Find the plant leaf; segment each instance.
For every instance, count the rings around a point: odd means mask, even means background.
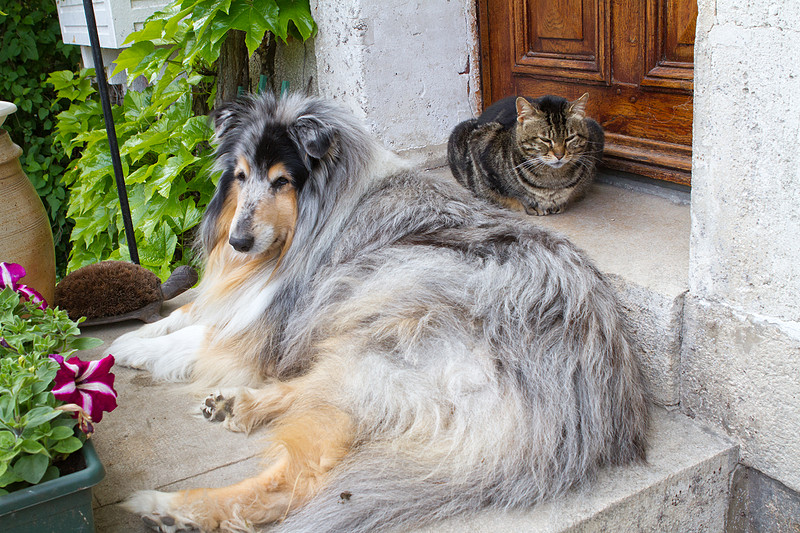
[[[23,480],[29,483],[34,484],[38,483],[44,475],[49,465],[49,459],[47,455],[41,454],[25,455],[20,457],[13,465],[13,470],[16,475]]]
[[[60,440],[53,449],[55,452],[67,454],[73,453],[81,448],[83,444],[77,437],[71,436],[66,439]]]

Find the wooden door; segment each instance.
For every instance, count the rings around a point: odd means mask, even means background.
[[[545,94],[557,94],[573,100],[585,92],[590,93],[588,113],[606,129],[604,164],[608,167],[689,185],[691,173],[691,154],[694,33],[697,14],[696,0],[479,0],[483,97],[484,107],[508,95],[539,96]]]

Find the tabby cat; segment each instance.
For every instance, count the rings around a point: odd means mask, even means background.
[[[582,197],[594,179],[604,144],[604,135],[601,125],[584,115],[588,97],[587,93],[571,103],[562,97],[548,95],[535,99],[524,97],[508,97],[493,104],[478,118],[465,121],[455,127],[448,144],[448,159],[454,178],[476,195],[503,206],[537,215],[560,213],[569,203]]]

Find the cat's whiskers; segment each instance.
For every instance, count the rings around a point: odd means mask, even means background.
[[[523,167],[534,170],[542,166],[545,163],[542,163],[539,156],[524,160],[518,165],[514,167],[515,170],[519,169]]]

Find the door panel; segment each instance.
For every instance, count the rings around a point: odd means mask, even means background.
[[[523,0],[514,0],[512,8],[515,15],[513,22],[515,60],[512,70],[515,74],[548,77],[564,77],[591,82],[606,82],[608,77],[607,56],[605,48],[608,39],[598,34],[607,32],[608,25],[605,10],[594,0],[561,0],[537,2],[527,2]]]
[[[479,0],[484,106],[504,97],[515,94],[533,96],[556,93],[572,100],[585,92],[590,94],[588,111],[608,132],[604,164],[609,167],[685,184],[690,183],[691,153],[694,28],[697,14],[696,0]]]

